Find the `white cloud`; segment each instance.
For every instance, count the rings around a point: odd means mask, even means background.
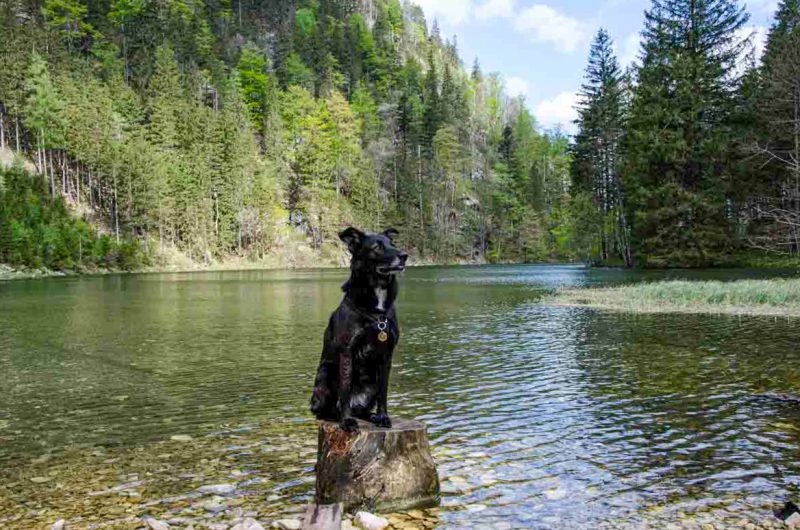
[[[621,67],[626,68],[635,62],[638,58],[641,47],[641,35],[638,33],[632,33],[623,41],[617,46],[618,50],[618,56]]]
[[[514,0],[487,0],[486,2],[476,8],[475,13],[476,18],[480,20],[486,20],[494,18],[508,18],[513,15],[514,7]]]
[[[520,12],[516,17],[515,27],[517,31],[530,34],[534,41],[552,43],[560,52],[573,53],[587,43],[588,32],[584,24],[578,20],[570,17],[559,12],[547,5],[541,4],[536,4]]]
[[[534,109],[534,115],[539,123],[546,128],[548,128],[561,124],[566,131],[571,131],[575,128],[573,122],[577,117],[577,112],[575,108],[578,102],[578,97],[577,93],[571,92],[564,92],[549,100],[544,100],[538,103]]]
[[[427,19],[430,23],[434,18],[443,20],[454,26],[460,25],[468,21],[473,10],[472,0],[414,0],[414,2],[422,8]]]
[[[519,77],[512,76],[506,79],[506,91],[510,97],[525,96],[529,95],[529,83],[525,80]]]
[[[766,14],[773,15],[777,10],[778,4],[778,0],[748,0],[746,3],[747,7],[753,12]]]
[[[756,60],[759,60],[765,49],[767,40],[768,30],[765,26],[752,25],[744,27],[737,31],[736,36],[736,41],[742,41],[746,39],[751,38],[752,45]],[[748,53],[752,50],[748,47],[745,51]]]

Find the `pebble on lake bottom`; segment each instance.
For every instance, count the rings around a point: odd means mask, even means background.
[[[263,525],[262,525],[256,520],[252,518],[245,518],[244,520],[237,523],[229,530],[265,530]]]
[[[302,526],[302,522],[298,519],[281,519],[272,523],[272,528],[283,530],[299,530]]]
[[[204,485],[197,489],[198,493],[221,495],[227,495],[233,493],[237,487],[233,484],[215,484],[213,485]]]
[[[377,516],[368,512],[361,511],[356,514],[355,518],[356,526],[364,530],[385,530],[389,525],[389,521],[383,517]]]
[[[170,525],[164,522],[150,517],[145,517],[144,521],[150,530],[170,530]]]

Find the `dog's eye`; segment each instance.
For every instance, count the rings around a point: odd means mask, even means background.
[[[382,242],[378,241],[376,243],[372,245],[371,250],[375,251],[376,252],[382,251],[384,250],[384,246]]]

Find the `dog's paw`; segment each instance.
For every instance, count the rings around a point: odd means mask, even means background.
[[[371,423],[379,427],[384,428],[391,428],[392,424],[390,418],[387,414],[373,414],[370,418]]]
[[[340,423],[340,428],[348,433],[357,433],[359,430],[359,426],[357,420],[353,418],[343,418]]]

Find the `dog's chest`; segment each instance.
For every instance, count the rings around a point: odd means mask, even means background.
[[[385,306],[388,296],[388,290],[384,288],[375,288],[375,295],[377,302],[376,308],[380,311],[385,311]]]
[[[390,325],[387,329],[386,325],[382,328],[385,332],[378,328],[377,325],[371,323],[366,326],[363,331],[363,339],[355,350],[355,358],[359,361],[378,361],[391,354],[393,347],[393,332]],[[381,340],[380,335],[384,334],[386,340]]]
[[[360,361],[373,361],[380,360],[388,354],[388,343],[381,343],[377,342],[377,339],[371,339],[364,342],[356,351],[356,358]]]

